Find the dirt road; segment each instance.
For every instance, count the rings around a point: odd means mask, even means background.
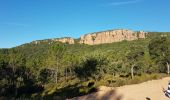
[[[154,80],[138,84],[131,85],[127,85],[120,87],[115,88],[111,87],[107,87],[103,86],[100,87],[98,92],[90,94],[85,96],[77,97],[76,97],[71,100],[170,100],[170,98],[167,98],[162,91],[162,87],[164,87],[166,90],[168,85],[167,86],[169,79],[170,81],[170,77],[167,77],[162,79],[156,80]]]

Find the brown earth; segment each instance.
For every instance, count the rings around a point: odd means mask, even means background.
[[[166,89],[168,85],[168,81],[170,80],[170,77],[167,77],[162,79],[157,80],[153,80],[138,84],[131,85],[127,85],[120,87],[115,88],[113,87],[108,87],[102,86],[100,87],[98,92],[83,96],[79,97],[76,97],[70,100],[170,100],[170,98],[167,98],[164,94],[162,90],[162,88],[164,88]]]

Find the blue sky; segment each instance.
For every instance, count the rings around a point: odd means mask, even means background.
[[[36,40],[51,38],[55,38],[68,36],[70,37],[77,38],[86,33],[100,31],[104,30],[122,28],[135,30],[156,31],[170,31],[170,0],[0,0],[0,48],[8,48],[13,47]]]

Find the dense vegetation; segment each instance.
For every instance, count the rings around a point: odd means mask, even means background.
[[[93,45],[93,46],[82,44],[64,44],[57,42],[52,43],[48,41],[38,44],[32,43],[25,44],[14,48],[8,49],[0,49],[0,97],[9,98],[35,98],[39,99],[41,98],[45,99],[54,98],[60,99],[69,98],[76,96],[83,95],[95,91],[97,86],[103,85],[112,86],[121,86],[121,85],[137,83],[148,80],[152,79],[156,79],[169,74],[170,72],[169,64],[170,64],[170,33],[160,33],[150,32],[147,37],[147,39],[144,39],[132,41],[124,41],[115,43],[107,44]]]

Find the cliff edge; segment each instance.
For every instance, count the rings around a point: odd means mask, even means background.
[[[83,44],[93,45],[100,44],[108,43],[119,42],[125,40],[129,41],[136,40],[142,38],[146,38],[146,35],[147,33],[143,31],[136,31],[121,29],[117,30],[112,30],[100,32],[92,33],[81,36],[80,42],[78,43]]]

